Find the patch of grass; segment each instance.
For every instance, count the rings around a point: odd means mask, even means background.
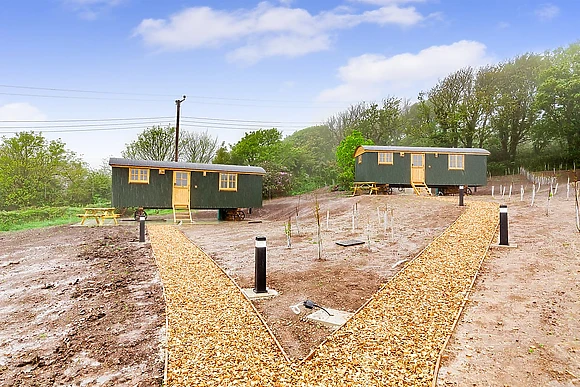
[[[0,231],[13,231],[47,227],[50,226],[77,223],[79,219],[76,214],[85,212],[82,208],[68,207],[44,207],[13,211],[0,211]]]

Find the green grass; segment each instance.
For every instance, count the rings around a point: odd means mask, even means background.
[[[13,211],[0,211],[0,231],[12,231],[23,230],[46,227],[50,226],[77,223],[79,219],[76,214],[85,212],[82,208],[68,207],[44,207],[42,208],[36,208]]]

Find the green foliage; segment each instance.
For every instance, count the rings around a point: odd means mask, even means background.
[[[126,149],[122,152],[122,156],[126,158],[140,160],[174,161],[175,152],[175,127],[168,126],[164,127],[158,125],[147,129],[140,133],[136,141],[126,145]]]
[[[357,147],[361,145],[374,145],[373,141],[365,138],[364,137],[361,132],[355,130],[340,143],[336,151],[336,158],[338,167],[340,171],[338,178],[342,188],[347,189],[354,180],[355,160],[353,156]]]
[[[84,211],[80,208],[62,207],[43,207],[17,211],[0,211],[0,231],[10,231],[41,227],[52,225],[76,223],[80,219],[75,215]]]
[[[34,206],[41,206],[84,205],[92,202],[98,197],[109,201],[111,196],[111,185],[109,167],[96,171],[90,170],[86,164],[72,152],[66,150],[64,144],[60,140],[48,141],[40,134],[32,132],[21,132],[10,138],[3,137],[0,147],[0,209],[8,210]]]

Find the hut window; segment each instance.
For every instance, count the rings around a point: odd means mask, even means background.
[[[220,180],[219,190],[222,191],[237,191],[237,174],[231,173],[220,173],[220,177],[219,182]]]
[[[174,185],[177,187],[187,187],[189,186],[188,181],[188,177],[189,173],[185,172],[175,171],[174,174]]]
[[[379,152],[378,155],[378,164],[393,164],[393,153],[391,152]]]
[[[147,169],[130,168],[129,171],[129,183],[141,183],[148,184],[149,182],[149,170]]]
[[[464,170],[464,155],[459,154],[453,155],[449,155],[448,169],[451,170]]]

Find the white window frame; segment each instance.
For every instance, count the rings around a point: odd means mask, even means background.
[[[393,163],[393,152],[378,152],[378,164],[383,164],[392,165]]]
[[[150,174],[149,169],[145,168],[129,168],[129,183],[145,184],[149,184],[149,176]]]
[[[238,174],[234,173],[220,173],[219,176],[219,191],[237,191],[237,187],[238,187],[237,183],[238,179]]]
[[[448,157],[448,169],[451,170],[464,170],[465,168],[465,155],[461,154],[449,154]]]

